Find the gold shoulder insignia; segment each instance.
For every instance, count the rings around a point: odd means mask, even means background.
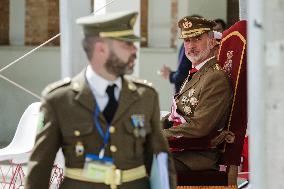
[[[127,80],[132,82],[135,83],[142,84],[147,86],[153,88],[153,84],[147,80],[139,78],[132,76],[125,76],[125,80],[126,78]]]
[[[49,85],[43,90],[42,95],[43,96],[44,96],[58,88],[66,85],[71,83],[71,78],[68,77],[64,78],[64,79],[53,83]]]
[[[128,80],[128,88],[132,91],[138,90],[137,89],[137,87],[132,81]]]
[[[219,64],[215,64],[213,67],[214,70],[222,70]]]

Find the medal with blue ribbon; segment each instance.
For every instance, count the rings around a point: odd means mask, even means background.
[[[145,116],[142,114],[135,114],[131,116],[131,121],[134,128],[133,132],[134,136],[138,138],[139,137],[145,137],[146,133],[144,126],[145,122]]]

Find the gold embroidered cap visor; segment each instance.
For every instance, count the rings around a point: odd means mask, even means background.
[[[180,39],[184,39],[188,38],[195,37],[202,35],[202,34],[213,30],[213,28],[216,24],[214,21],[208,20],[204,18],[200,18],[187,16],[179,20],[178,25],[181,30],[180,33]]]
[[[119,40],[137,42],[135,41],[140,41],[140,37],[136,36],[133,29],[135,23],[137,18],[138,14],[137,12],[133,12],[125,11],[126,12],[121,12],[109,13],[101,15],[92,15],[84,17],[82,17],[76,20],[76,23],[82,26],[84,34],[86,37],[91,36],[96,36],[104,38],[111,38]]]

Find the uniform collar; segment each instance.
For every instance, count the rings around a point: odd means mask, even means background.
[[[208,62],[214,58],[216,57],[214,56],[213,56],[209,58],[204,61],[196,66],[195,68],[198,70],[199,70]]]
[[[96,91],[96,95],[97,94],[101,96],[104,96],[106,92],[106,88],[110,85],[116,84],[117,87],[120,92],[122,87],[122,82],[121,77],[118,77],[116,80],[112,81],[107,80],[102,77],[95,72],[90,65],[88,65],[86,71],[86,78],[89,84],[92,91]]]

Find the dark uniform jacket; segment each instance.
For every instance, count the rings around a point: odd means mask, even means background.
[[[35,146],[30,159],[29,166],[29,171],[25,186],[26,189],[47,189],[53,164],[57,151],[61,147],[65,157],[65,165],[69,168],[83,168],[86,153],[99,154],[103,141],[94,124],[93,113],[96,103],[94,98],[85,78],[84,72],[83,72],[71,80],[69,79],[50,85],[43,93],[41,111],[44,115],[43,126],[37,137]],[[105,156],[112,157],[117,168],[123,170],[134,168],[142,165],[146,166],[148,173],[150,169],[153,153],[168,152],[168,146],[161,132],[159,110],[158,95],[154,89],[144,84],[122,78],[122,88],[120,93],[119,104],[118,108],[111,124],[115,129],[111,134],[110,139],[106,148]],[[60,188],[65,189],[77,188],[84,189],[106,189],[111,187],[105,185],[79,181],[65,178]],[[146,137],[136,138],[133,133],[134,128],[131,122],[131,116],[136,114],[145,115],[145,123]],[[149,188],[149,179],[145,178],[121,184],[118,188],[125,189],[145,189]],[[173,163],[169,158],[170,179],[171,189],[174,189],[176,184]],[[104,132],[106,128],[106,121],[102,113],[98,116]],[[84,153],[80,155],[76,152],[76,145],[79,143],[84,146]]]
[[[176,96],[175,100],[177,105],[177,112],[185,118],[186,123],[163,130],[165,136],[169,138],[173,136],[178,137],[176,136],[191,138],[201,138],[211,134],[211,133],[223,128],[227,122],[232,99],[232,91],[229,79],[226,73],[220,69],[215,58],[213,58],[202,67],[183,87],[180,93]],[[182,162],[190,168],[194,170],[215,168],[216,161],[218,160],[218,154],[217,150],[209,150],[205,151],[188,151],[175,154],[175,158]]]

